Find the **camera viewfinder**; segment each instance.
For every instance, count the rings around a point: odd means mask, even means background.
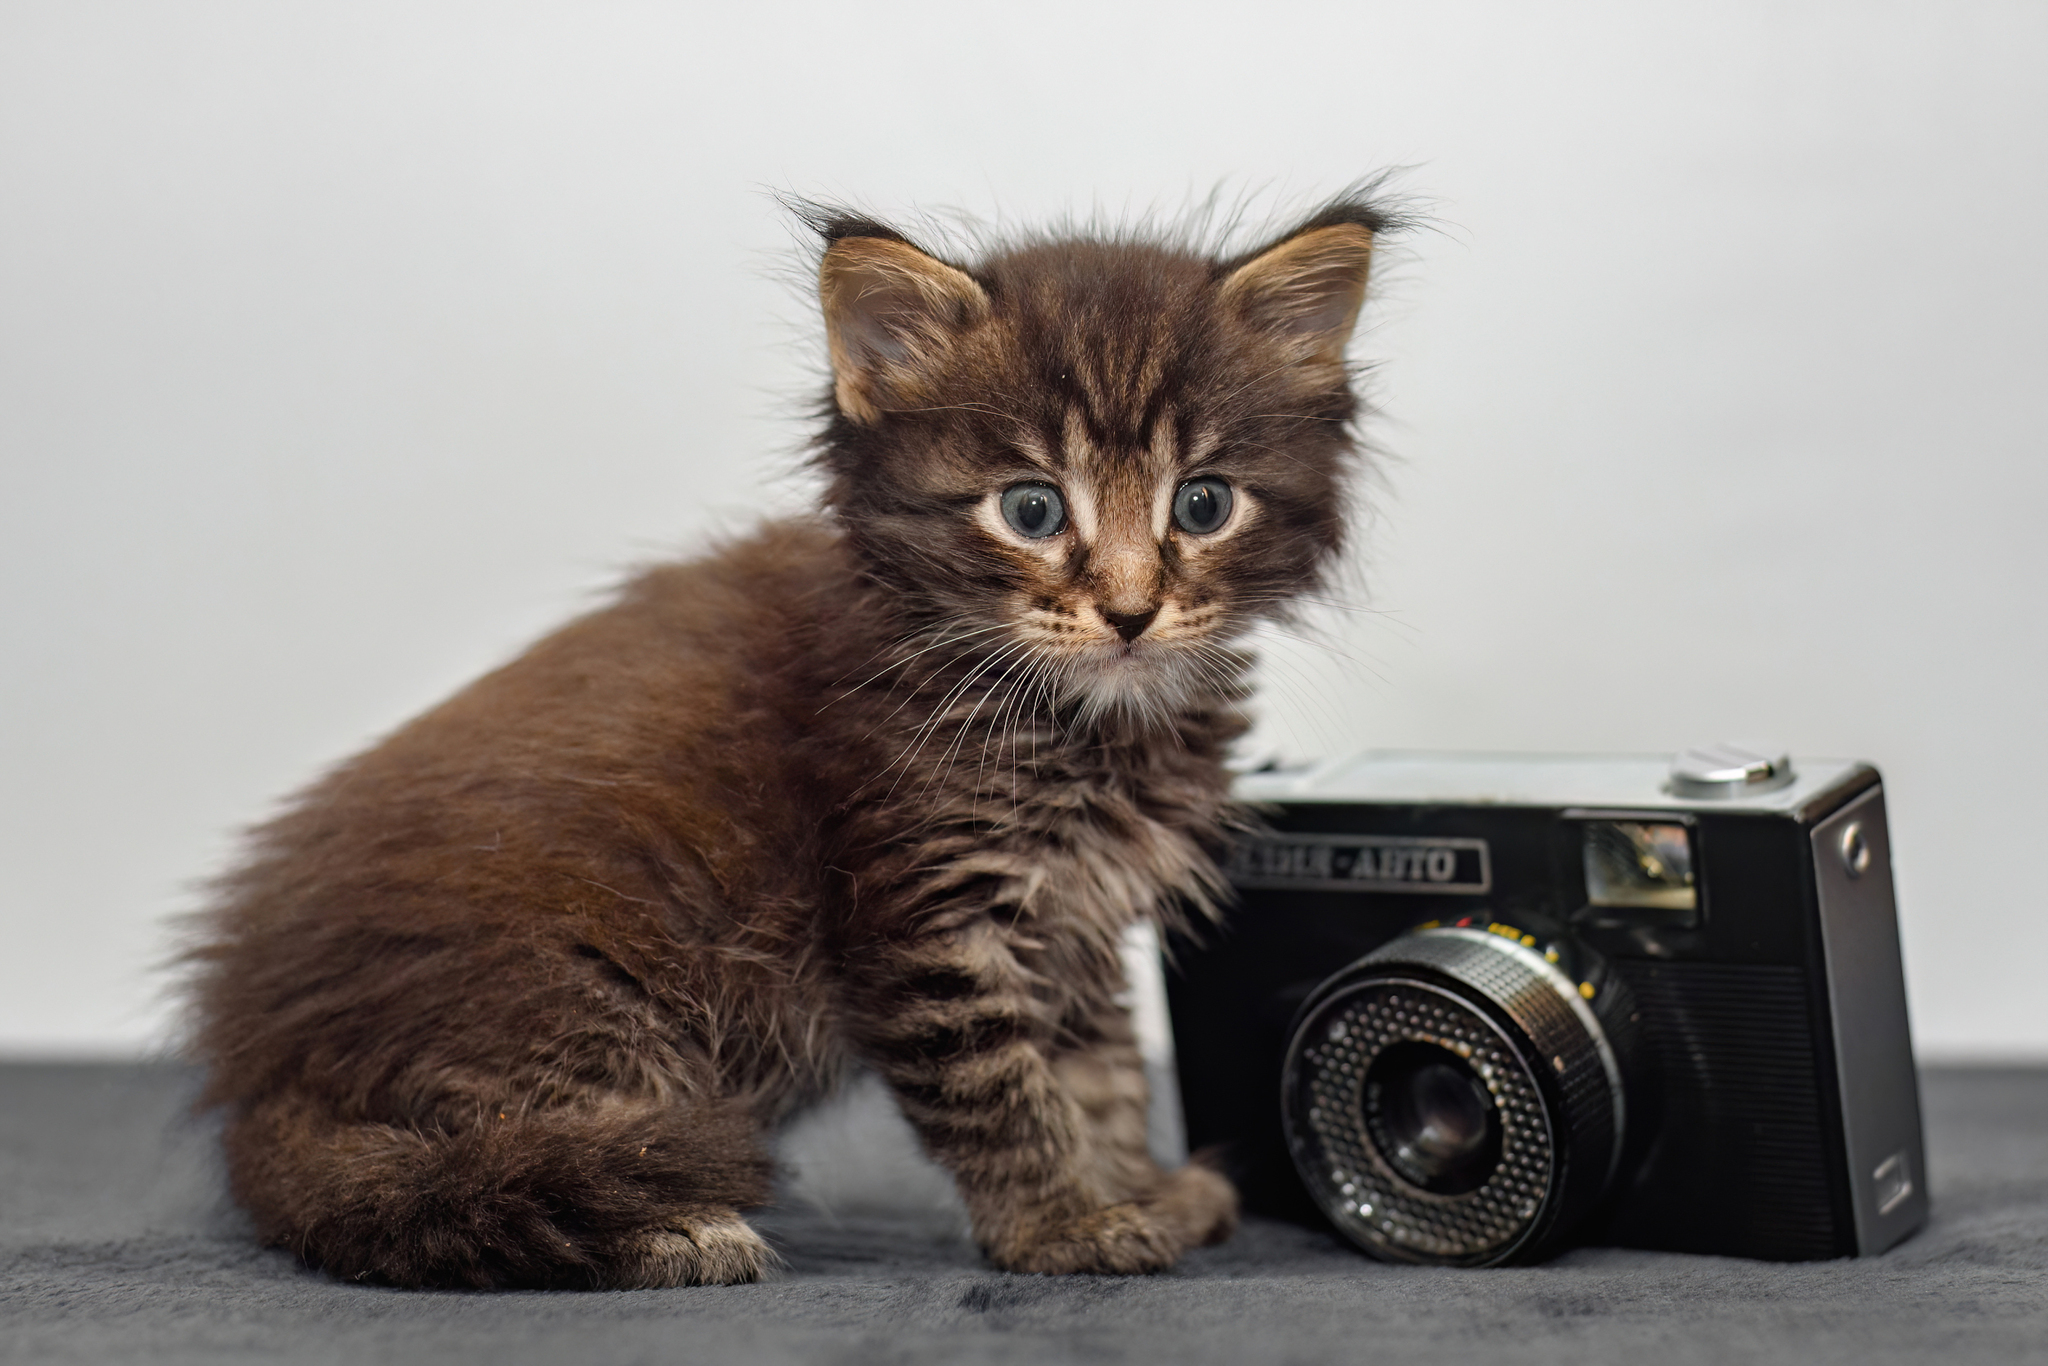
[[[1593,908],[1660,913],[1653,917],[1658,924],[1696,926],[1699,908],[1691,830],[1681,823],[1631,820],[1589,820],[1583,825],[1583,867],[1589,905]],[[1632,921],[1641,917],[1614,917]]]

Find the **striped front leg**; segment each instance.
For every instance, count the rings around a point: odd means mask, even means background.
[[[1169,1267],[1187,1247],[1226,1237],[1235,1219],[1236,1193],[1222,1176],[1201,1166],[1161,1175],[1143,1152],[1143,1081],[1137,1077],[1137,1149],[1131,1149],[1129,1084],[1114,1040],[1061,1049],[1050,1000],[1061,995],[1020,962],[1014,934],[982,915],[962,927],[885,945],[867,956],[849,1002],[857,1043],[895,1092],[930,1154],[953,1174],[982,1246],[996,1264],[1017,1271],[1135,1273]]]
[[[1058,1042],[1049,1055],[1054,1075],[1082,1114],[1094,1184],[1120,1198],[1136,1198],[1155,1190],[1165,1178],[1149,1148],[1150,1089],[1128,1009],[1119,1004],[1123,984],[1118,980],[1114,994],[1097,996],[1072,1004],[1057,1034]]]

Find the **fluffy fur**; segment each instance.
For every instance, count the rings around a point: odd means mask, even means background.
[[[1223,751],[1240,730],[1246,658],[1231,642],[1313,583],[1336,549],[1354,400],[1344,359],[1382,213],[1345,199],[1244,257],[1220,261],[1180,245],[1083,235],[1027,241],[971,262],[944,262],[881,223],[818,210],[820,291],[835,374],[816,458],[827,482],[821,510],[634,579],[616,598],[335,770],[255,835],[247,862],[223,881],[195,952],[195,1046],[224,1110],[231,1186],[265,1238],[340,1276],[406,1285],[611,1287],[745,1281],[773,1260],[740,1213],[770,1193],[763,1135],[856,1063],[884,1076],[933,1157],[953,1172],[989,1258],[1021,1272],[1149,1272],[1233,1228],[1235,1193],[1205,1165],[1162,1172],[1145,1152],[1145,1090],[1116,949],[1128,925],[1216,908],[1214,852],[1230,822]],[[1029,537],[1004,519],[1002,493],[1024,481],[1056,488],[1067,511],[1058,534]],[[1174,520],[1175,492],[1195,476],[1226,481],[1234,502],[1221,527],[1196,535]]]

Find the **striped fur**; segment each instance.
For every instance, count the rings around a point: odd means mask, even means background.
[[[339,1275],[411,1286],[627,1286],[738,1281],[761,1275],[773,1256],[740,1215],[770,1191],[763,1135],[858,1063],[883,1075],[934,1157],[954,1173],[990,1258],[1021,1271],[1147,1272],[1232,1228],[1235,1193],[1204,1166],[1161,1172],[1145,1151],[1145,1084],[1122,999],[1119,939],[1133,922],[1215,911],[1221,886],[1211,858],[1230,822],[1223,751],[1241,729],[1247,660],[1232,641],[1312,584],[1335,551],[1354,400],[1342,360],[1380,214],[1345,200],[1260,251],[1226,262],[1160,242],[1081,237],[1028,241],[971,263],[943,263],[881,224],[819,212],[821,288],[836,374],[816,458],[828,485],[822,510],[641,575],[616,598],[326,776],[259,832],[196,931],[192,1037],[226,1121],[230,1180],[264,1237]],[[1000,492],[1023,478],[1053,484],[1070,510],[1065,531],[1033,540],[1003,522]],[[1229,480],[1237,501],[1226,525],[1197,537],[1172,523],[1174,490],[1195,474]]]

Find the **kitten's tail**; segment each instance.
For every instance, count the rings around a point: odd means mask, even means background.
[[[767,1200],[772,1165],[756,1146],[751,1118],[734,1105],[617,1103],[601,1108],[500,1114],[455,1133],[340,1121],[311,1101],[286,1096],[258,1103],[229,1118],[225,1141],[233,1194],[255,1217],[260,1238],[342,1278],[406,1286],[610,1288],[754,1280],[775,1257],[737,1211]]]

